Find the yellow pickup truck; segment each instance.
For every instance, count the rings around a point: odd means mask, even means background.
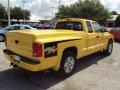
[[[96,22],[91,20],[75,18],[67,18],[65,19],[61,19],[57,22],[54,30],[32,30],[12,31],[7,33],[6,48],[3,52],[4,52],[5,57],[13,63],[13,64],[28,70],[33,71],[37,71],[49,69],[52,69],[59,72],[62,75],[68,76],[69,75],[74,71],[76,64],[76,60],[81,60],[78,58],[81,58],[96,52],[100,51],[104,51],[106,53],[105,54],[109,55],[112,53],[113,45],[113,36],[107,32],[105,32],[103,28]]]

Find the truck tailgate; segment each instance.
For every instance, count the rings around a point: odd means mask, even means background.
[[[32,58],[32,44],[35,37],[34,35],[28,33],[16,32],[10,32],[8,33],[7,34],[7,49],[17,54],[27,57]]]

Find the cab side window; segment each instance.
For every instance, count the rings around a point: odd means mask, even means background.
[[[92,25],[91,25],[90,21],[86,21],[87,26],[88,30],[89,33],[93,33]]]
[[[92,23],[94,28],[95,32],[101,32],[102,30],[102,29],[98,23],[96,22],[94,22]]]

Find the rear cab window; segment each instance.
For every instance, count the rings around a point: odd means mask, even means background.
[[[55,29],[58,30],[56,29],[66,30],[70,30],[79,31],[83,31],[82,23],[80,22],[70,21],[66,21],[64,22],[58,22],[56,25]]]

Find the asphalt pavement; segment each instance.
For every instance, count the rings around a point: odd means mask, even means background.
[[[112,55],[108,56],[107,56],[100,52],[91,55],[81,59],[80,60],[78,63],[77,67],[73,75],[69,77],[65,78],[63,78],[57,77],[57,74],[53,72],[37,72],[35,73],[27,71],[18,67],[19,68],[13,68],[9,66],[10,64],[10,62],[4,58],[4,56],[2,52],[5,47],[4,43],[0,43],[0,90],[46,90],[44,89],[53,90],[120,90],[120,43],[114,43],[114,49]]]

